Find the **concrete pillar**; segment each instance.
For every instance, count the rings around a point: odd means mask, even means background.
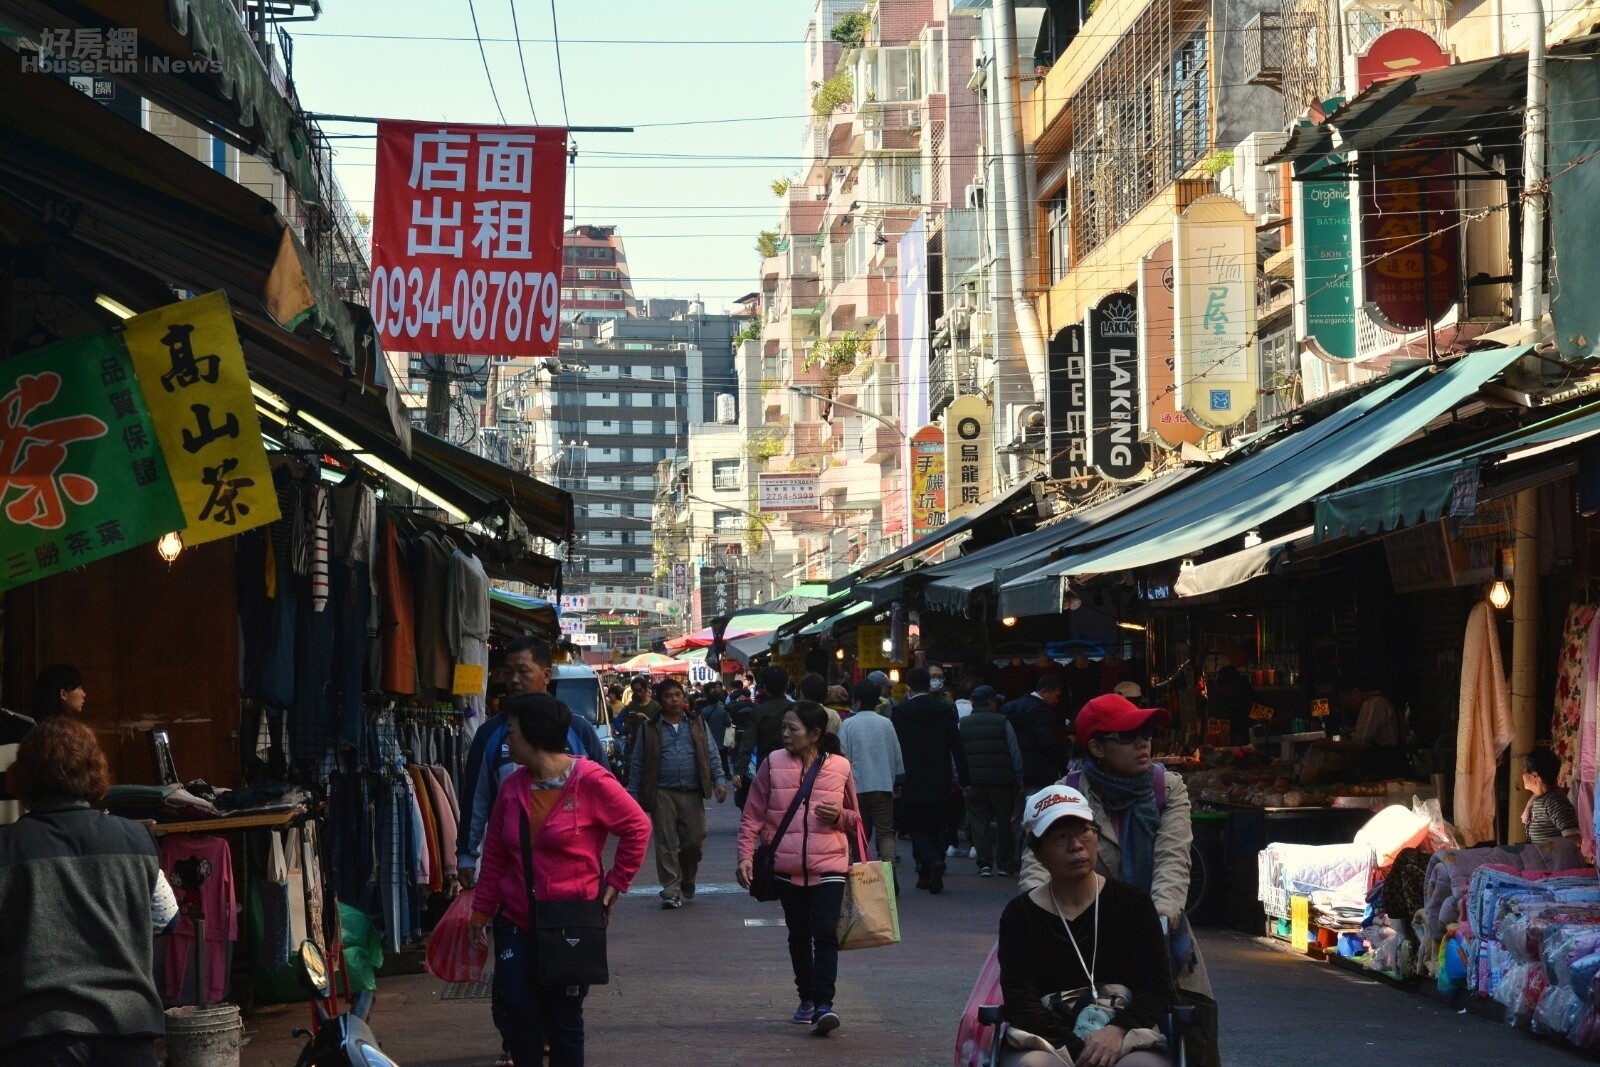
[[[1514,736],[1510,750],[1510,785],[1506,825],[1506,841],[1517,844],[1527,839],[1520,815],[1529,798],[1521,783],[1524,760],[1534,745],[1538,699],[1539,657],[1538,629],[1539,625],[1539,494],[1537,489],[1523,489],[1515,498],[1512,660],[1510,686]]]

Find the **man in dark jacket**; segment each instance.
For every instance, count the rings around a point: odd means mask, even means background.
[[[1044,675],[1039,678],[1032,693],[1007,703],[1002,709],[1014,732],[1023,762],[1023,791],[1026,796],[1057,782],[1065,772],[1060,728],[1064,722],[1060,707],[1063,692],[1061,683],[1054,676]]]
[[[993,877],[997,865],[1001,876],[1014,876],[1018,868],[1018,838],[1012,827],[1022,781],[1022,759],[1012,726],[999,710],[1000,698],[998,692],[985,684],[971,694],[972,712],[958,722],[972,783],[965,792],[970,827],[977,853],[979,877]]]
[[[714,683],[706,690],[704,703],[697,709],[710,731],[714,747],[713,751],[717,754],[726,775],[730,773],[729,759],[733,746],[727,742],[728,732],[731,726],[731,719],[722,685]]]
[[[945,869],[943,846],[947,813],[950,801],[952,764],[963,789],[970,783],[968,766],[954,707],[930,693],[928,668],[916,666],[905,673],[910,695],[894,709],[892,719],[902,750],[906,774],[902,797],[902,819],[911,836],[913,853],[918,872],[918,886],[935,894],[942,892]]]
[[[774,664],[762,669],[760,676],[763,701],[751,709],[747,725],[739,730],[732,762],[733,779],[736,788],[742,792],[751,777],[750,758],[755,754],[757,765],[781,745],[782,718],[791,705],[786,694],[790,679],[783,667]]]

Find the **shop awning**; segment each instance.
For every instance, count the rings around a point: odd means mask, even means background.
[[[1474,514],[1479,499],[1526,486],[1528,472],[1521,468],[1543,457],[1551,465],[1552,477],[1559,475],[1563,450],[1600,436],[1600,404],[1584,407],[1403,470],[1316,499],[1313,537],[1316,544],[1337,538],[1388,533],[1411,526],[1448,517]],[[1518,480],[1515,486],[1483,486],[1484,474],[1492,467]]]
[[[798,636],[833,636],[832,632],[834,627],[839,624],[872,611],[876,605],[869,602],[857,602],[844,610],[822,618],[798,630]]]
[[[233,308],[285,333],[307,320],[296,336],[325,338],[344,366],[371,373],[360,365],[361,346],[350,312],[334,290],[325,270],[311,258],[270,202],[178,148],[132,124],[55,77],[26,74],[14,63],[0,63],[0,206],[0,216],[22,246],[67,247],[82,251],[72,268],[94,274],[104,291],[135,310],[170,302],[172,289],[227,292]],[[55,220],[47,230],[40,220]]]
[[[494,497],[505,502],[512,514],[535,536],[554,542],[570,540],[574,527],[574,507],[571,495],[565,491],[426,433],[416,431],[412,436],[413,456],[422,463],[447,475],[468,480],[485,489]]]
[[[0,18],[36,45],[43,30],[126,28],[137,32],[138,61],[105,76],[210,132],[251,152],[266,152],[306,204],[322,203],[313,161],[310,129],[263,60],[234,2],[223,0],[0,0]]]
[[[1312,528],[1306,527],[1289,534],[1182,571],[1174,584],[1173,591],[1179,597],[1196,597],[1210,594],[1245,583],[1257,577],[1273,573],[1290,561],[1298,550],[1310,545]]]
[[[1237,463],[1120,520],[1136,528],[1094,548],[1072,552],[1064,558],[1001,583],[998,613],[1009,616],[1054,614],[1060,611],[1063,581],[1070,576],[1130,570],[1196,554],[1217,543],[1263,525],[1358,472],[1468,398],[1528,350],[1522,347],[1471,353],[1435,372],[1423,367],[1383,385],[1323,421],[1268,446]]]
[[[1472,142],[1519,143],[1527,90],[1527,58],[1525,52],[1448,66],[1419,74],[1381,80],[1333,112],[1318,128],[1298,129],[1287,145],[1267,161],[1267,165],[1290,161],[1300,168],[1313,166],[1334,151],[1397,149],[1428,139],[1460,144]],[[1592,35],[1549,47],[1551,58],[1591,55],[1600,49],[1600,35]]]
[[[1039,518],[1038,508],[1043,492],[1042,482],[1029,481],[1018,485],[985,504],[901,548],[830,583],[828,592],[841,593],[860,583],[888,574],[899,566],[949,544],[954,537],[971,531],[992,541],[1036,526]]]

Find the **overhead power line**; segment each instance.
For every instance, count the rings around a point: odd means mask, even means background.
[[[538,124],[537,112],[533,102],[525,58],[525,51],[522,44],[516,6],[516,0],[508,0],[514,33],[518,40],[517,48],[518,58],[526,96],[533,123]]]
[[[474,0],[467,0],[473,26],[474,32],[483,66],[493,100],[502,125],[506,122],[505,114],[499,100],[498,95],[488,61],[483,39],[479,30],[475,9]]]

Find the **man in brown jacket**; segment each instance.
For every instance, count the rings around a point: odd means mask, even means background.
[[[704,721],[689,709],[681,683],[667,679],[655,689],[661,714],[638,724],[633,741],[627,789],[652,818],[654,850],[663,908],[676,909],[695,897],[695,880],[706,834],[705,801],[714,795],[719,804],[727,797],[727,777],[720,758],[712,757],[718,750]]]

